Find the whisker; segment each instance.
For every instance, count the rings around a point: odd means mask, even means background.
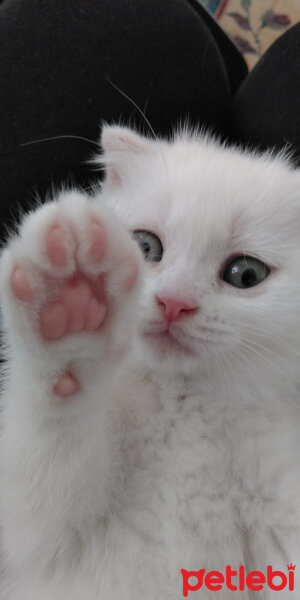
[[[152,126],[148,119],[142,110],[132,98],[131,98],[122,90],[114,83],[112,81],[108,76],[107,79],[114,89],[115,89],[126,99],[135,107],[144,119],[148,126],[152,134],[156,141],[158,141],[157,135],[156,135]]]
[[[73,135],[58,135],[60,136],[55,136],[47,138],[44,138],[27,142],[20,144],[19,143],[19,147],[23,147],[48,141],[66,139],[76,139],[88,142],[98,147],[98,150],[100,145],[100,144],[87,138],[81,136]]]
[[[108,77],[107,78],[108,81],[112,86],[117,91],[135,107],[143,118],[148,126],[154,138],[158,143],[158,147],[159,151],[164,167],[167,178],[169,181],[169,175],[166,161],[159,142],[159,139],[154,130],[149,120],[145,114],[135,101],[125,92],[121,89]],[[149,103],[147,99],[146,104]]]
[[[259,358],[261,362],[267,364],[271,367],[271,371],[273,371],[280,374],[286,381],[290,383],[289,378],[288,380],[287,374],[280,369],[277,364],[272,363],[271,358],[273,356],[277,356],[275,352],[270,351],[269,354],[272,356],[268,359],[263,352],[261,347],[257,344],[251,342],[245,343],[247,342],[240,342],[240,346],[244,348]],[[264,346],[263,351],[267,350]]]
[[[250,333],[255,335],[259,340],[259,338],[263,339],[267,338],[271,342],[277,343],[280,342],[281,348],[284,344],[284,347],[290,350],[295,354],[300,356],[300,351],[293,344],[294,339],[290,330],[291,329],[279,327],[278,328],[277,332],[280,338],[279,340],[276,335],[272,335],[261,328],[249,325],[244,325],[244,323],[235,322],[232,324],[240,327],[243,333]],[[264,345],[264,349],[269,352],[273,352],[275,356],[277,354],[269,348]],[[283,340],[283,335],[285,336]]]
[[[236,347],[237,342],[239,347],[232,350],[226,351],[223,353],[212,344],[209,351],[214,350],[215,355],[218,355],[220,359],[226,367],[231,369],[232,375],[232,382],[235,381],[235,376],[230,361],[230,357],[237,357],[239,361],[243,362],[246,368],[249,368],[246,354],[250,353],[259,359],[260,364],[265,365],[267,364],[271,370],[281,375],[286,381],[290,383],[286,373],[279,368],[277,363],[272,363],[272,358],[279,357],[277,353],[266,347],[261,345],[253,340],[238,340],[233,336],[226,332],[226,341],[228,342],[232,341]],[[290,348],[294,353],[299,354],[292,346]],[[244,353],[240,351],[244,349]],[[196,335],[194,339],[197,339]]]

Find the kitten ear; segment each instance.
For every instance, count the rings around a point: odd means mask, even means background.
[[[104,126],[102,130],[101,140],[100,142],[103,150],[102,161],[106,168],[106,181],[114,187],[121,185],[123,175],[126,171],[126,168],[135,158],[152,155],[153,151],[153,142],[145,137],[126,127],[118,126]]]
[[[144,155],[149,153],[150,149],[152,149],[152,141],[141,135],[129,128],[120,126],[107,126],[107,125],[102,128],[101,143],[104,153],[115,153],[113,152],[122,153],[127,152],[137,155]]]

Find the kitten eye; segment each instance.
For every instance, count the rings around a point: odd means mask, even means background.
[[[266,279],[270,273],[270,268],[264,263],[254,257],[246,256],[238,256],[228,262],[223,271],[221,276],[224,281],[236,288],[249,288],[257,285]]]
[[[158,262],[161,260],[163,253],[163,248],[161,240],[157,236],[151,232],[143,230],[134,230],[133,233],[133,237],[137,242],[141,249],[143,253],[145,260],[151,262]]]

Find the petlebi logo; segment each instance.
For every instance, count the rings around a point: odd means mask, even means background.
[[[268,564],[266,574],[260,571],[252,571],[246,574],[245,566],[240,565],[238,570],[233,570],[231,566],[227,564],[225,574],[218,571],[212,571],[206,572],[205,568],[198,571],[189,571],[181,569],[183,587],[182,592],[184,597],[188,596],[189,592],[193,592],[203,588],[213,591],[218,591],[226,588],[232,591],[243,591],[247,589],[254,591],[259,591],[268,588],[274,591],[280,591],[286,588],[290,591],[294,591],[294,573],[296,565],[290,563],[287,567],[287,575],[284,571],[275,570]]]

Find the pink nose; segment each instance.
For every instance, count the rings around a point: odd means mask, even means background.
[[[193,314],[198,310],[198,308],[184,301],[172,298],[166,297],[161,297],[157,296],[156,298],[157,302],[161,307],[163,311],[165,319],[169,322],[178,320],[183,317]]]

